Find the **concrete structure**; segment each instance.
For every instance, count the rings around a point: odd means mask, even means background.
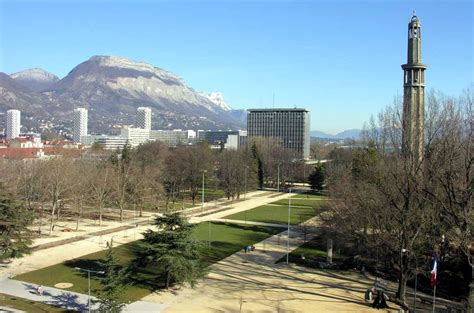
[[[121,133],[120,137],[124,138],[132,147],[135,147],[139,145],[147,142],[150,138],[150,131],[151,130],[147,129],[128,127],[124,127],[121,129]]]
[[[82,143],[81,139],[82,139],[83,136],[87,136],[88,132],[88,110],[84,108],[78,108],[74,110],[73,125],[73,139],[74,143]]]
[[[193,130],[186,130],[176,129],[174,130],[150,130],[150,140],[155,140],[160,141],[164,143],[170,147],[175,147],[179,145],[187,145],[195,142],[196,136],[196,132]]]
[[[109,150],[113,150],[122,149],[126,143],[127,143],[128,139],[121,136],[98,135],[90,135],[86,136],[82,136],[82,142],[87,145],[100,144],[104,149]]]
[[[289,109],[281,108],[283,109],[249,109],[247,119],[247,128],[249,140],[253,137],[260,137],[266,139],[273,139],[280,142],[283,147],[294,150],[299,158],[305,159],[309,159],[310,137],[310,114],[308,110],[299,108]]]
[[[21,125],[21,112],[18,110],[8,110],[7,113],[6,138],[9,140],[19,137]]]
[[[408,25],[408,38],[407,63],[401,66],[404,72],[404,87],[403,110],[403,134],[402,149],[405,154],[412,156],[416,159],[422,158],[424,151],[424,97],[425,79],[424,75],[427,65],[422,64],[421,51],[421,24],[417,16],[414,13]]]
[[[138,128],[150,130],[151,128],[151,108],[147,107],[139,107],[138,109],[137,107],[136,123],[136,127]]]
[[[247,137],[247,131],[239,131],[239,133],[235,135],[228,135],[227,139],[225,143],[225,149],[231,149],[235,150],[245,145]]]

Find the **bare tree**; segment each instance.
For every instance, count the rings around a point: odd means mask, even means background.
[[[49,203],[51,207],[50,224],[49,235],[52,234],[54,223],[55,213],[57,213],[57,218],[59,218],[59,208],[58,206],[60,202],[71,188],[71,183],[68,170],[71,168],[73,160],[66,158],[55,158],[42,162],[41,175],[41,185],[43,189],[42,193],[45,201]]]

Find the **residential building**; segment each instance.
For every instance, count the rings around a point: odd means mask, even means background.
[[[139,107],[138,109],[137,107],[136,123],[135,127],[150,130],[151,128],[151,108],[147,107]]]
[[[248,110],[247,123],[248,138],[257,137],[268,139],[274,139],[272,142],[278,141],[281,146],[293,150],[299,158],[308,159],[310,152],[310,113],[308,109],[296,108],[290,109],[283,108],[279,109],[252,109]]]
[[[87,136],[88,132],[88,113],[87,109],[83,108],[78,108],[74,110],[73,125],[73,141],[76,143],[82,143],[81,138],[82,140],[82,136]]]
[[[7,113],[6,138],[9,140],[19,137],[21,125],[21,112],[18,110],[8,110]]]

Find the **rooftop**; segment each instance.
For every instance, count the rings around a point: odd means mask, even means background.
[[[249,109],[246,111],[251,112],[309,112],[309,110],[304,108],[263,108],[261,109]]]

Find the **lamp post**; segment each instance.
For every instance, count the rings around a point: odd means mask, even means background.
[[[88,312],[91,312],[91,291],[90,274],[93,273],[99,274],[103,274],[106,272],[102,271],[96,271],[88,269],[84,269],[77,267],[74,268],[79,271],[83,271],[88,273]]]
[[[290,197],[287,199],[289,200],[288,207],[288,222],[287,239],[287,249],[286,262],[287,266],[289,262],[289,254],[290,236],[290,229],[291,211],[291,187],[289,190]]]
[[[208,171],[206,170],[202,170],[202,213],[204,210],[204,206],[205,192],[204,187],[205,189],[205,180],[204,182],[205,178],[205,173]]]

